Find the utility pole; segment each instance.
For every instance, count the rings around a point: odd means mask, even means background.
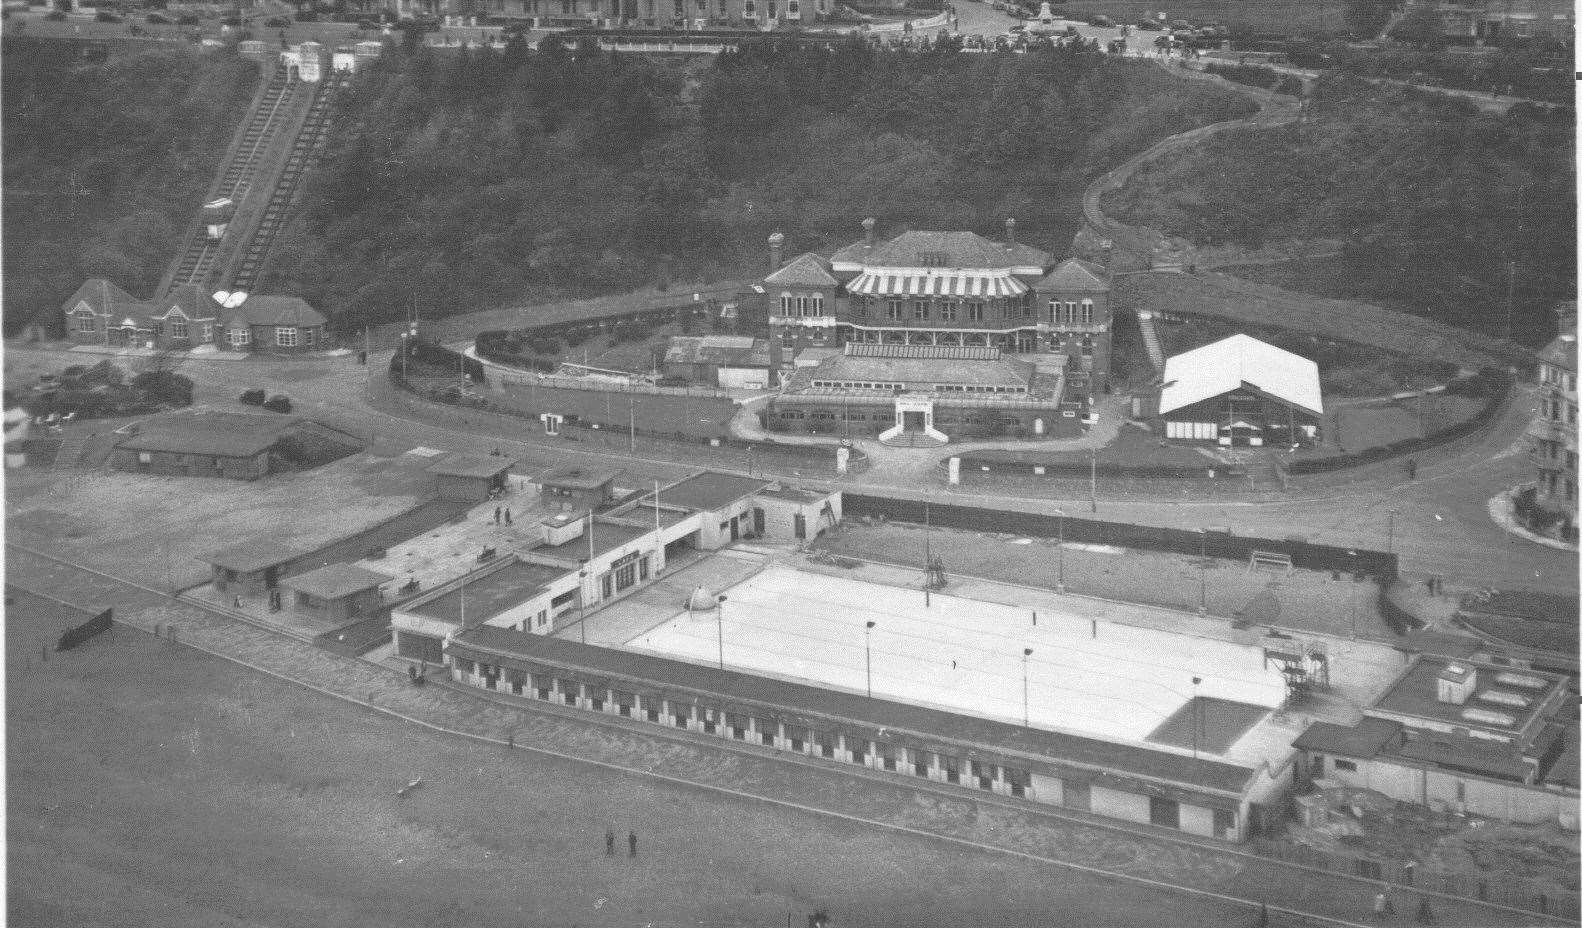
[[[1064,522],[1065,514],[1062,509],[1056,509],[1058,532],[1057,544],[1058,572],[1057,591],[1063,594],[1066,590],[1064,567]]]
[[[1096,496],[1096,448],[1090,450],[1090,504],[1091,512],[1097,513]]]
[[[723,605],[728,597],[720,594],[717,598],[716,611],[717,627],[718,662],[719,669],[724,670],[723,653]]]
[[[871,640],[871,632],[876,625],[875,621],[870,620],[866,622],[865,633],[865,655],[867,687],[867,695],[871,700],[872,696]]]
[[[1207,615],[1206,600],[1206,573],[1207,569],[1206,546],[1206,529],[1199,527],[1200,541],[1200,594],[1198,608],[1199,616]]]
[[[1023,649],[1023,659],[1022,663],[1023,675],[1024,719],[1024,728],[1030,728],[1030,717],[1028,683],[1028,660],[1033,652],[1033,648],[1027,647]]]
[[[629,454],[633,457],[635,457],[636,434],[635,429],[635,393],[633,384],[628,383],[629,403]]]

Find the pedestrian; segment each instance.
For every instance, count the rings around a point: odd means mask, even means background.
[[[606,850],[607,856],[613,856],[615,849],[615,836],[613,830],[608,830],[606,836]]]
[[[500,524],[501,520],[501,507],[496,507],[494,511],[493,518],[494,524]]]
[[[233,606],[238,609],[242,608],[242,604],[241,597],[238,595],[234,597]]]
[[[1421,897],[1419,906],[1416,913],[1415,919],[1417,923],[1430,925],[1437,924],[1436,919],[1430,905],[1428,897],[1425,895]]]
[[[504,520],[506,525],[511,526],[512,522],[511,512],[508,506],[504,510]]]
[[[1385,892],[1381,891],[1375,895],[1373,903],[1373,913],[1376,918],[1382,918],[1386,913],[1389,902],[1388,896]]]
[[[957,669],[957,662],[956,660],[952,660],[952,670]]]
[[[1415,480],[1417,473],[1417,463],[1415,458],[1409,458],[1406,463],[1406,468],[1409,480]]]
[[[629,833],[628,841],[629,849],[629,857],[635,858],[637,855],[637,837],[634,831]]]

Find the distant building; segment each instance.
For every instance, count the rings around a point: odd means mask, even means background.
[[[514,462],[512,458],[502,456],[454,453],[442,457],[429,466],[425,472],[435,477],[435,493],[438,499],[481,502],[497,491],[505,488],[506,476]]]
[[[585,511],[603,509],[615,499],[614,481],[621,475],[619,470],[567,464],[547,471],[534,481],[539,488],[543,505],[553,511]]]
[[[463,3],[458,0],[385,0],[385,8],[400,18],[454,15],[511,19],[531,22],[535,28],[613,27],[691,29],[732,27],[764,30],[810,24],[834,10],[834,0],[721,0],[708,4],[688,3],[683,0],[489,0],[482,4]]]
[[[1324,413],[1318,366],[1312,361],[1241,333],[1169,358],[1157,394],[1134,402],[1134,414],[1141,418],[1157,420],[1165,437],[1173,439],[1210,441],[1222,446],[1306,445],[1318,442]]]
[[[1559,519],[1561,537],[1576,539],[1578,504],[1577,488],[1578,456],[1577,341],[1575,306],[1572,302],[1571,313],[1564,321],[1562,334],[1547,345],[1539,355],[1539,411],[1528,430],[1531,457],[1536,469],[1534,503],[1540,509]]]
[[[1324,722],[1312,724],[1293,744],[1299,751],[1299,777],[1307,782],[1326,781],[1379,791],[1397,800],[1519,822],[1541,822],[1575,810],[1578,796],[1576,723],[1562,717],[1567,691],[1565,677],[1506,665],[1424,654],[1418,656],[1389,690],[1367,709],[1361,722],[1348,726]]]
[[[139,301],[104,278],[87,280],[62,306],[67,337],[79,344],[146,348],[177,349],[212,343],[220,309],[210,296],[191,284],[175,286],[162,297],[153,301]]]
[[[1442,0],[1433,7],[1438,14],[1443,34],[1448,37],[1494,42],[1544,37],[1564,39],[1570,36],[1574,28],[1575,10],[1571,0]]]
[[[293,612],[316,621],[340,624],[371,617],[379,612],[383,601],[379,586],[394,579],[388,575],[349,564],[335,563],[285,579],[282,584],[293,592],[289,605]]]

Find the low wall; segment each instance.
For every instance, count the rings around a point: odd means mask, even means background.
[[[1312,544],[1304,541],[1238,536],[1225,531],[1197,531],[1040,514],[990,508],[962,506],[847,492],[843,495],[846,518],[869,516],[921,524],[926,517],[935,526],[1048,538],[1063,537],[1066,541],[1197,555],[1247,562],[1254,551],[1289,555],[1297,569],[1356,572],[1388,582],[1398,578],[1398,558],[1392,553]]]

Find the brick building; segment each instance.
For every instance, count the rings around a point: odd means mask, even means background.
[[[62,308],[67,338],[79,344],[130,347],[185,348],[212,343],[220,309],[211,297],[192,284],[176,286],[156,301],[140,301],[104,278],[94,278],[87,281],[67,299]]]
[[[270,413],[255,414],[195,408],[153,417],[137,424],[131,434],[119,441],[111,452],[110,463],[117,470],[162,476],[209,477],[248,480],[260,479],[270,472],[270,453],[285,435],[303,424],[300,418]]]
[[[248,298],[239,306],[224,310],[221,325],[225,344],[233,351],[265,350],[287,352],[310,351],[324,347],[325,318],[305,301],[298,297],[262,295]]]
[[[811,24],[834,10],[833,0],[387,0],[386,8],[399,17],[454,15],[529,21],[536,27],[612,27],[694,29],[739,28],[765,30]]]
[[[841,432],[853,422],[849,407],[866,407],[855,433],[877,432],[891,440],[911,431],[938,442],[960,435],[1048,435],[1109,387],[1112,321],[1109,274],[1103,267],[1073,257],[1054,265],[1049,253],[1017,241],[1015,220],[1006,220],[1004,241],[995,242],[971,232],[908,231],[882,241],[872,217],[864,221],[864,240],[838,250],[829,260],[805,253],[780,266],[781,236],[769,239],[772,272],[763,280],[771,339],[791,355],[809,348],[842,347],[845,353],[824,358],[811,372],[799,369],[787,394],[776,401],[767,421],[787,429],[821,431],[805,423],[829,424],[830,414],[841,408]],[[933,405],[941,402],[954,412],[939,414],[936,429]]]

